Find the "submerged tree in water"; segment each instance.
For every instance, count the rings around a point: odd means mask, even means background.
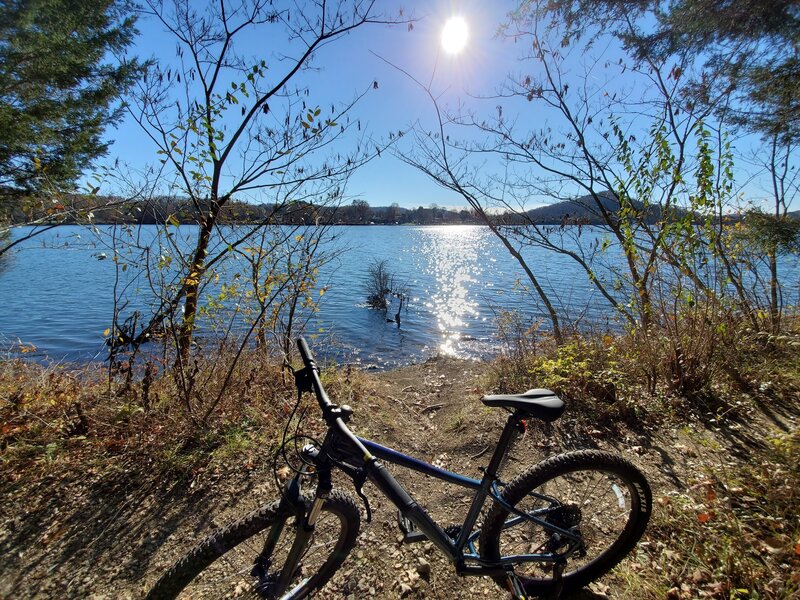
[[[395,322],[399,328],[401,321],[401,313],[404,307],[408,306],[409,295],[407,285],[398,283],[395,274],[390,271],[387,260],[376,261],[371,263],[368,269],[368,275],[365,286],[365,290],[367,294],[367,303],[370,308],[387,311],[392,297],[398,300],[397,309],[393,319],[386,318],[387,322]]]
[[[384,310],[388,308],[387,296],[391,293],[394,282],[394,275],[389,271],[387,259],[379,261],[375,261],[368,267],[368,277],[365,285],[365,289],[367,294],[367,303],[370,308]]]

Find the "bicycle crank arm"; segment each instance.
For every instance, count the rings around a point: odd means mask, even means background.
[[[512,600],[528,600],[528,597],[522,583],[513,571],[514,570],[508,570],[507,581],[509,589],[512,596]]]

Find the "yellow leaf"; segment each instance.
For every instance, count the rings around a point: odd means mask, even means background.
[[[109,336],[110,332],[110,328],[106,328],[103,333],[104,338],[105,337]]]
[[[296,242],[300,242],[303,238],[303,236],[302,235],[298,235],[294,237]]]

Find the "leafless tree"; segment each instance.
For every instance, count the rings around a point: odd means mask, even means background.
[[[176,43],[175,59],[158,58],[141,82],[129,112],[156,146],[162,162],[161,185],[168,193],[190,199],[197,216],[197,235],[189,252],[176,250],[179,263],[170,293],[138,333],[135,341],[144,340],[181,306],[182,314],[177,333],[178,358],[186,362],[197,320],[199,294],[211,268],[258,231],[258,226],[224,245],[214,245],[222,209],[237,195],[273,202],[276,209],[304,202],[339,202],[348,174],[373,157],[357,122],[348,116],[358,97],[337,107],[328,90],[311,90],[301,76],[312,68],[314,56],[358,27],[393,21],[376,15],[374,1],[361,0],[319,1],[301,3],[258,0],[228,0],[200,5],[184,0],[146,2],[146,15],[157,20]],[[245,55],[240,40],[255,33],[263,40],[282,40],[271,51],[270,60]]]

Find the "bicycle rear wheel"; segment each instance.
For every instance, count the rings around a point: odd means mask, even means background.
[[[257,510],[206,539],[181,559],[158,580],[147,596],[148,600],[183,598],[195,600],[226,598],[281,598],[302,599],[326,584],[345,559],[354,545],[360,524],[359,509],[351,497],[334,490],[325,503],[311,538],[305,549],[287,590],[278,596],[275,586],[295,538],[298,519],[290,510],[282,508],[280,499]],[[272,536],[275,542],[272,552],[262,555],[266,542]]]
[[[526,514],[536,513],[539,518],[563,529],[579,532],[584,542],[583,552],[571,554],[562,576],[563,593],[574,592],[608,572],[632,550],[644,532],[652,509],[651,491],[645,478],[637,468],[623,458],[602,451],[580,451],[552,457],[517,476],[500,495],[508,503]],[[487,515],[480,543],[481,558],[498,562],[502,556],[518,556],[538,554],[556,556],[568,550],[568,540],[549,530],[526,519],[516,518],[496,502]],[[553,563],[521,561],[514,565],[514,571],[529,595],[546,595],[555,589]],[[497,584],[505,587],[506,581],[496,577]]]

